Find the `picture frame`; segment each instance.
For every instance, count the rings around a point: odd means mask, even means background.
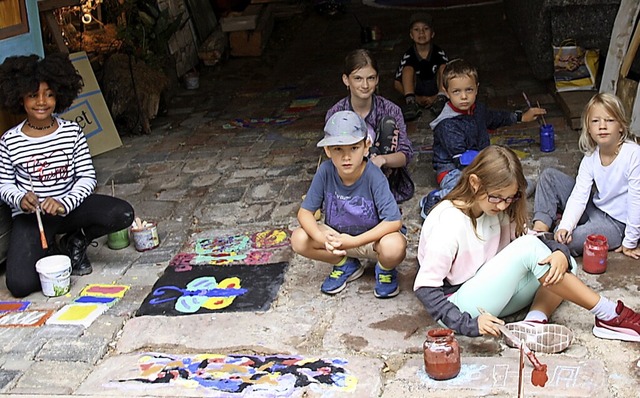
[[[25,0],[0,0],[0,40],[6,39],[12,37],[29,32],[29,27],[27,14]]]

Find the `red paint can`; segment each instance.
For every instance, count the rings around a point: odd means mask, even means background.
[[[587,237],[583,247],[583,270],[588,273],[593,274],[600,274],[605,272],[607,267],[608,244],[606,236],[596,234],[592,234]]]
[[[424,356],[425,370],[429,377],[436,380],[446,380],[456,377],[459,373],[461,368],[459,344],[455,338],[453,329],[437,328],[428,331],[426,339],[423,346],[424,352]]]

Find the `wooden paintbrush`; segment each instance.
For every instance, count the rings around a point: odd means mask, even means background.
[[[40,234],[41,244],[43,249],[48,249],[48,245],[46,237],[44,230],[40,212],[41,212],[41,209],[39,203],[36,206],[36,216],[39,230]],[[30,174],[29,176],[30,186],[31,192],[34,192],[33,184],[32,179]]]
[[[522,94],[529,108],[532,108],[532,105],[528,97],[524,91],[523,90]],[[543,124],[543,123],[540,119],[536,118],[541,127]],[[538,106],[539,108],[539,103]]]
[[[543,125],[546,125],[546,122],[543,115],[540,115],[540,116],[542,120]],[[537,105],[540,109],[540,105],[538,100],[537,103]]]

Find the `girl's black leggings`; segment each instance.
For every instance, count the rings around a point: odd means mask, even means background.
[[[60,234],[73,233],[82,229],[88,241],[99,237],[128,227],[132,224],[134,217],[134,210],[128,202],[111,196],[92,194],[85,199],[77,208],[65,216],[54,216],[43,214],[42,221],[49,248],[55,245],[55,235]],[[39,276],[35,268],[35,263],[49,253],[42,248],[36,214],[20,214],[13,219],[9,246],[6,263],[6,286],[14,297],[23,297],[41,290]]]

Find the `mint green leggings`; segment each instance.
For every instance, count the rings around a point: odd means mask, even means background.
[[[467,281],[452,295],[448,299],[462,311],[467,312],[473,317],[477,317],[479,313],[478,308],[482,308],[490,313],[500,317],[512,314],[530,305],[540,285],[538,279],[544,275],[549,269],[549,265],[538,265],[539,261],[547,257],[552,252],[541,240],[534,236],[521,236],[513,241],[493,258],[486,262],[472,278]],[[575,260],[571,258],[572,273],[576,274],[577,266]]]

